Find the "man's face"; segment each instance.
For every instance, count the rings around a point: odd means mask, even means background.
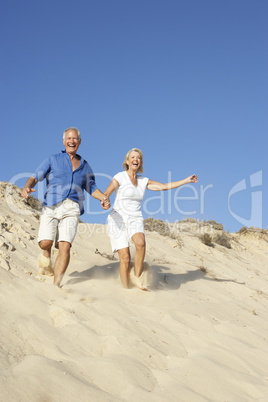
[[[68,130],[65,134],[65,136],[63,142],[66,152],[69,154],[75,155],[80,145],[81,141],[81,139],[79,139],[78,134],[73,130]]]

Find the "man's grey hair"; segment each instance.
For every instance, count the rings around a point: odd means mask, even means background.
[[[81,138],[80,131],[75,127],[70,127],[66,129],[63,134],[63,141],[65,138],[66,132],[70,130],[72,130],[76,132],[80,141]]]

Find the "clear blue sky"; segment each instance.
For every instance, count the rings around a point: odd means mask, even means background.
[[[1,130],[2,147],[0,180],[13,182],[22,187],[27,177],[45,157],[62,150],[62,133],[68,126],[76,126],[81,130],[82,142],[79,151],[95,171],[98,187],[104,191],[111,177],[121,169],[124,156],[131,147],[138,147],[144,152],[145,175],[151,179],[163,182],[181,179],[195,172],[199,179],[198,185],[160,194],[147,191],[144,203],[144,217],[152,216],[172,222],[190,217],[202,220],[214,219],[224,225],[225,230],[236,231],[244,225],[268,227],[267,149],[268,145],[268,46],[268,2],[262,0],[32,0],[0,0],[1,58],[0,90]],[[86,202],[87,213],[81,218],[86,222],[105,223],[107,213],[98,214],[101,210],[98,202],[90,197]]]

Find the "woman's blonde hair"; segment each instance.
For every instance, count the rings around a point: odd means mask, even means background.
[[[126,155],[122,167],[123,165],[124,170],[129,170],[129,166],[128,166],[127,162],[131,153],[131,152],[135,152],[139,153],[139,155],[141,159],[141,164],[137,172],[139,173],[143,173],[144,169],[143,168],[143,155],[141,150],[137,148],[132,148],[132,149],[128,151]]]

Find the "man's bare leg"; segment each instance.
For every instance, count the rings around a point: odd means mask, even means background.
[[[68,266],[70,259],[70,251],[71,245],[69,242],[61,241],[57,244],[59,249],[57,258],[55,262],[54,271],[54,285],[58,286],[59,287],[64,274]]]
[[[51,250],[53,242],[54,241],[48,240],[41,240],[39,243],[40,248],[44,251],[43,252],[39,257],[38,264],[39,262],[39,270],[40,274],[52,276],[53,272],[51,262]]]

